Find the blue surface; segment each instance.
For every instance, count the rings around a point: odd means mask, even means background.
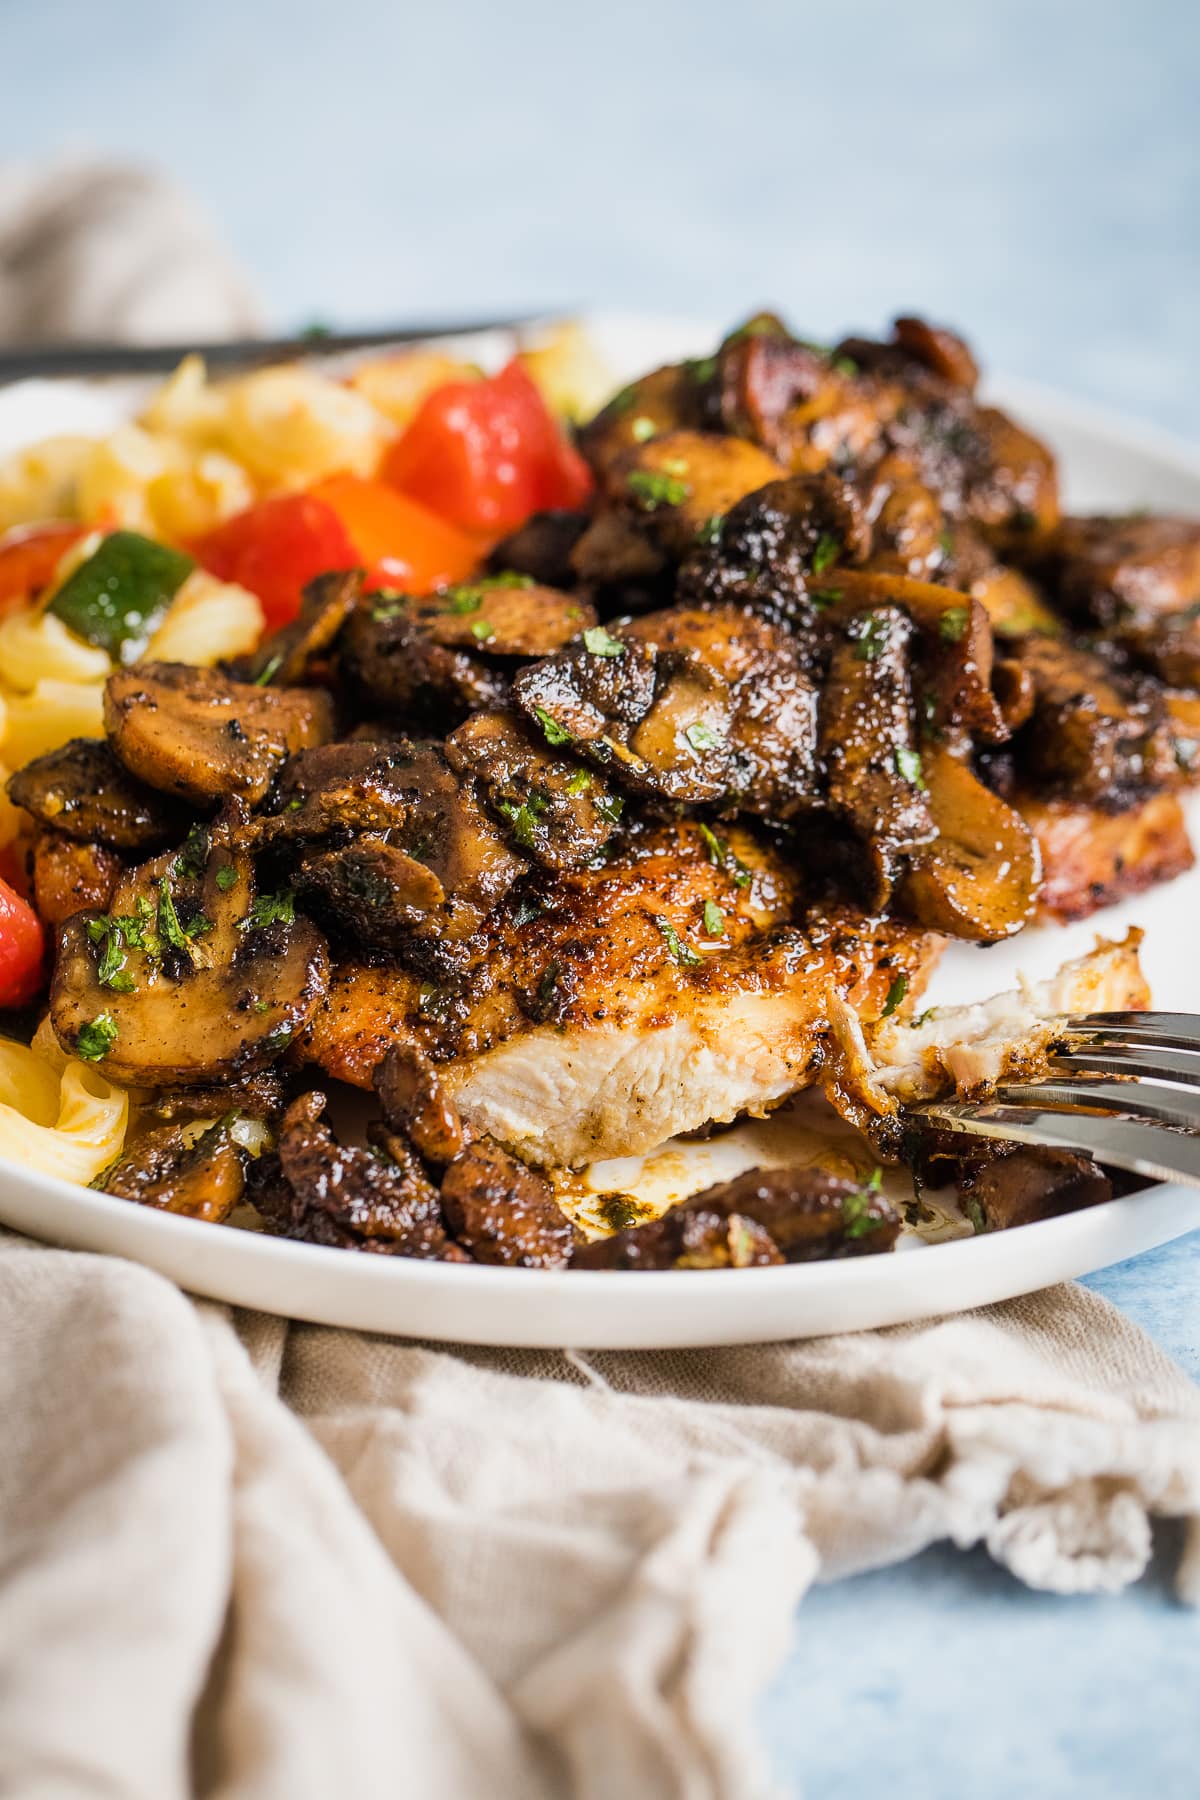
[[[583,10],[544,0],[445,0],[423,8],[361,0],[208,0],[204,7],[163,7],[160,1],[6,0],[0,155],[97,148],[163,160],[207,202],[282,322],[360,322],[585,303],[733,317],[769,301],[816,336],[917,308],[965,324],[989,364],[1124,408],[1197,438],[1200,140],[1195,115],[1200,19],[1194,0],[909,0],[848,0],[816,6],[785,0],[618,0]],[[1200,1789],[1200,1624],[1171,1603],[1163,1568],[1123,1598],[1065,1601],[1030,1595],[983,1557],[935,1551],[899,1568],[815,1592],[798,1615],[796,1648],[763,1713],[779,1768],[821,1800],[987,1800],[1194,1796]],[[1200,1375],[1200,1235],[1093,1281]]]

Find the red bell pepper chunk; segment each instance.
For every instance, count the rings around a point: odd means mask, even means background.
[[[35,912],[6,881],[0,879],[0,1009],[21,1007],[33,1001],[43,984],[46,943],[44,929]]]
[[[219,579],[235,583],[255,593],[263,604],[267,631],[276,629],[297,617],[303,587],[320,573],[359,566],[361,559],[338,514],[324,501],[307,493],[271,497],[230,518],[190,549],[202,566]]]
[[[0,615],[28,603],[52,581],[60,561],[67,549],[84,535],[84,527],[65,521],[52,521],[42,524],[17,527],[0,537]]]
[[[353,544],[370,585],[422,592],[460,582],[473,572],[482,557],[479,543],[415,500],[382,482],[347,474],[328,477],[310,491],[334,510]]]
[[[386,453],[380,471],[383,479],[468,531],[495,536],[511,530],[537,510],[579,507],[592,488],[589,468],[554,421],[527,371],[515,359],[491,380],[446,383],[427,396],[409,427]]]

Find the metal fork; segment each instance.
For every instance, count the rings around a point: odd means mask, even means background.
[[[975,1135],[1085,1151],[1100,1162],[1159,1180],[1200,1184],[1200,1014],[1113,1012],[1064,1019],[1061,1038],[1043,1079],[1000,1083],[989,1101],[933,1101],[916,1109],[924,1119]]]

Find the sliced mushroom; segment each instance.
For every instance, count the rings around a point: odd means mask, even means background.
[[[162,792],[184,797],[208,808],[236,794],[253,803],[263,798],[287,757],[300,749],[329,741],[334,723],[329,696],[321,690],[267,688],[233,681],[213,670],[177,664],[144,664],[112,674],[105,687],[105,723],[117,755],[128,770]]]
[[[465,1133],[456,1105],[444,1087],[436,1066],[416,1043],[397,1043],[391,1048],[375,1072],[374,1082],[389,1128],[409,1141],[430,1166],[442,1169],[465,1149]]]
[[[932,325],[921,319],[909,316],[896,318],[893,327],[893,341],[903,352],[952,384],[973,393],[979,379],[979,368],[968,346],[962,337],[947,328]]]
[[[598,627],[578,646],[523,669],[514,683],[513,698],[529,719],[551,734],[561,734],[625,788],[679,802],[701,802],[722,796],[729,784],[731,707],[728,685],[691,649],[663,652]]]
[[[77,913],[62,925],[51,995],[51,1021],[64,1050],[93,1062],[108,1077],[128,1086],[173,1087],[236,1080],[274,1060],[311,1016],[327,986],[329,962],[324,939],[312,923],[294,914],[291,895],[256,895],[253,863],[243,851],[214,843],[199,874],[184,854],[163,856],[126,876],[114,893],[109,913]]]
[[[880,907],[887,899],[903,858],[935,837],[917,736],[909,663],[914,628],[907,614],[897,607],[881,606],[850,618],[834,649],[820,703],[820,747],[827,778],[828,802],[834,814],[845,820],[868,849],[872,862],[871,906]]]
[[[563,510],[550,510],[536,513],[514,532],[495,547],[489,559],[489,567],[497,572],[512,571],[529,575],[539,585],[562,589],[570,587],[573,576],[570,557],[576,543],[590,522],[589,513]]]
[[[1046,580],[1057,603],[1073,618],[1104,627],[1145,627],[1200,603],[1200,519],[1150,514],[1065,517],[1048,540],[1038,543],[1030,558],[1033,568]]]
[[[569,1260],[573,1238],[572,1226],[555,1201],[549,1182],[486,1136],[469,1145],[448,1167],[442,1181],[441,1197],[446,1220],[456,1239],[479,1261],[526,1267],[563,1267]]]
[[[263,1157],[252,1170],[247,1192],[272,1232],[315,1244],[433,1260],[466,1260],[446,1238],[437,1192],[414,1154],[396,1139],[383,1151],[341,1145],[323,1119],[325,1095],[315,1091],[300,1096],[289,1109],[281,1129],[277,1156]]]
[[[1095,654],[1061,640],[1032,636],[1013,648],[1011,655],[1027,672],[1036,691],[1032,715],[1018,747],[1022,764],[1041,790],[1060,794],[1076,801],[1092,801],[1116,810],[1147,791],[1169,784],[1176,775],[1176,763],[1161,689],[1148,680],[1119,675]]]
[[[699,364],[681,363],[654,370],[622,390],[579,432],[579,447],[597,474],[603,476],[613,462],[645,441],[679,429],[697,429],[702,423],[704,388]]]
[[[28,763],[8,780],[9,797],[41,823],[74,839],[125,851],[148,852],[180,839],[186,830],[185,812],[154,790],[133,779],[104,740],[78,739]]]
[[[874,1184],[866,1187],[812,1167],[756,1168],[689,1198],[658,1219],[576,1249],[575,1267],[638,1269],[743,1266],[772,1261],[810,1261],[883,1252],[892,1249],[900,1228],[899,1215]],[[715,1220],[740,1223],[744,1230],[721,1233],[712,1228]]]
[[[289,687],[303,682],[312,663],[329,651],[357,602],[362,588],[361,571],[331,571],[308,583],[303,591],[298,618],[266,636],[254,652],[231,665],[229,672],[239,679],[263,686]]]
[[[231,1084],[172,1089],[156,1095],[150,1105],[155,1117],[167,1123],[187,1122],[214,1118],[233,1112],[240,1118],[271,1125],[282,1116],[288,1101],[287,1086],[276,1069],[269,1067]]]
[[[108,906],[117,883],[124,872],[125,864],[116,853],[100,844],[82,843],[55,831],[40,829],[36,834],[33,857],[33,879],[37,911],[47,924],[58,925],[74,913]]]
[[[453,768],[478,780],[490,808],[504,824],[514,845],[548,870],[567,871],[584,867],[603,849],[615,832],[625,803],[595,769],[584,769],[561,749],[552,750],[546,740],[547,731],[557,743],[562,734],[549,715],[535,728],[510,711],[477,713],[448,738],[445,752]]]
[[[164,1126],[143,1133],[102,1176],[96,1184],[112,1195],[175,1214],[218,1224],[226,1219],[243,1196],[247,1158],[232,1134],[230,1121],[222,1120],[198,1136],[179,1125]]]
[[[389,598],[386,604],[404,608],[412,622],[427,632],[433,643],[447,648],[470,650],[493,656],[538,657],[552,654],[597,622],[593,607],[570,593],[535,584],[531,578],[506,572],[423,596]]]
[[[901,893],[909,912],[921,923],[949,935],[984,942],[999,941],[1015,934],[1031,919],[1036,907],[1041,876],[1041,861],[1036,840],[1019,814],[980,782],[964,759],[944,745],[927,747],[922,759],[929,809],[938,835],[915,856]]]
[[[358,713],[396,721],[409,728],[447,730],[474,711],[505,704],[510,686],[505,668],[476,653],[484,647],[477,642],[470,652],[435,641],[404,595],[367,594],[349,618],[338,641],[338,668]]]

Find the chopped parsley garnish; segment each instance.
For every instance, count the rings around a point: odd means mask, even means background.
[[[209,855],[211,840],[208,828],[198,824],[192,827],[182,848],[175,860],[173,871],[176,875],[186,878],[197,878],[202,875]]]
[[[238,871],[232,864],[220,866],[216,873],[216,885],[221,892],[229,892],[236,884],[239,878]]]
[[[666,470],[656,471],[638,469],[630,472],[627,477],[628,490],[643,510],[652,511],[663,505],[679,506],[690,497],[691,489],[688,483]]]
[[[844,355],[834,358],[831,365],[834,372],[845,377],[850,378],[857,376],[859,372],[859,365],[853,358]]]
[[[956,643],[962,639],[967,630],[969,617],[968,609],[964,606],[953,606],[944,611],[939,622],[939,636],[943,642]]]
[[[111,924],[103,939],[103,950],[97,966],[97,978],[100,985],[112,987],[117,985],[125,964],[124,944],[122,932],[118,926]],[[118,987],[118,991],[131,991],[132,979],[128,978],[128,987]]]
[[[493,624],[484,619],[472,621],[470,628],[471,634],[481,643],[488,642],[496,636],[496,630]]]
[[[591,787],[591,775],[585,770],[579,768],[569,779],[566,784],[566,790],[569,794],[576,795],[586,792]]]
[[[988,1231],[989,1227],[981,1205],[977,1198],[971,1196],[962,1200],[962,1211],[967,1220],[971,1225],[975,1234],[979,1235],[984,1234]]]
[[[906,780],[914,784],[919,789],[925,792],[927,784],[924,777],[920,753],[914,749],[902,746],[895,749],[895,765],[898,773]]]
[[[713,545],[719,542],[724,522],[724,514],[713,514],[699,528],[696,535],[697,543],[703,545]]]
[[[692,748],[700,752],[719,748],[724,740],[716,729],[704,721],[699,721],[685,728],[685,737]]]
[[[645,415],[640,415],[632,420],[630,426],[630,433],[636,442],[644,442],[655,436],[658,429],[653,419]]]
[[[662,915],[655,915],[654,921],[665,941],[671,958],[680,966],[698,966],[702,960],[698,953],[682,941],[674,925]]]
[[[276,653],[267,662],[260,673],[255,677],[254,685],[265,687],[269,684],[282,665],[284,659],[282,653]]]
[[[498,809],[510,823],[514,841],[523,848],[532,848],[535,841],[535,829],[537,820],[546,809],[547,801],[542,795],[531,794],[528,799],[519,804],[509,800],[499,800]]]
[[[514,904],[511,917],[514,928],[519,928],[540,916],[546,909],[545,902],[536,896],[520,896]]]
[[[706,823],[700,822],[699,829],[708,852],[709,859],[713,866],[723,869],[738,888],[746,888],[752,880],[751,873],[732,851],[729,845],[721,840]]]
[[[819,537],[812,557],[812,572],[819,576],[839,559],[842,547],[841,540],[834,534],[825,531]]]
[[[856,660],[867,662],[875,661],[888,642],[888,625],[885,619],[876,613],[868,613],[851,633],[855,641],[854,653]]]
[[[938,542],[943,558],[948,559],[952,557],[954,549],[954,539],[948,530],[944,529],[939,532]]]
[[[295,892],[289,888],[273,894],[269,893],[256,896],[247,914],[240,923],[239,929],[243,931],[262,929],[276,923],[288,925],[295,921]]]
[[[463,615],[479,610],[482,605],[483,595],[477,588],[463,588],[456,590],[449,590],[449,597],[442,610],[448,614]]]
[[[688,375],[698,384],[706,384],[714,378],[717,371],[718,361],[716,355],[704,358],[688,360],[685,365]]]
[[[839,603],[843,597],[843,590],[836,588],[809,590],[808,596],[812,604],[819,612]]]
[[[96,1062],[106,1056],[119,1035],[118,1027],[111,1014],[104,1011],[80,1029],[76,1042],[76,1053],[83,1061]]]
[[[942,736],[937,724],[937,701],[933,695],[926,694],[921,697],[919,709],[919,723],[920,735],[923,741],[936,741]]]
[[[595,811],[607,822],[615,825],[621,817],[625,808],[625,801],[622,796],[611,794],[600,794],[594,800]]]
[[[257,1014],[261,1015],[266,1013],[270,1008],[270,1003],[268,1000],[259,998],[253,1002],[253,1011]]]
[[[540,706],[534,706],[535,716],[542,729],[547,743],[553,747],[559,747],[571,741],[571,733],[558,724],[548,712]]]
[[[722,937],[726,934],[725,919],[722,909],[710,899],[705,901],[703,911],[704,928],[710,937]]]
[[[889,988],[880,1018],[885,1019],[894,1014],[903,1001],[908,989],[908,976],[902,972],[894,979]]]
[[[186,953],[190,950],[189,941],[180,922],[173,898],[166,878],[161,878],[158,884],[157,929],[161,941],[170,947]]]
[[[586,629],[583,634],[583,642],[587,651],[591,654],[603,657],[616,657],[624,654],[626,647],[624,643],[610,634],[604,626],[598,625]]]
[[[371,618],[373,622],[387,622],[400,616],[406,611],[406,601],[404,596],[396,595],[371,608]]]
[[[877,1168],[864,1186],[844,1196],[841,1205],[844,1233],[848,1239],[861,1239],[886,1223],[886,1218],[873,1210],[873,1203],[881,1188],[882,1182],[882,1170]]]

